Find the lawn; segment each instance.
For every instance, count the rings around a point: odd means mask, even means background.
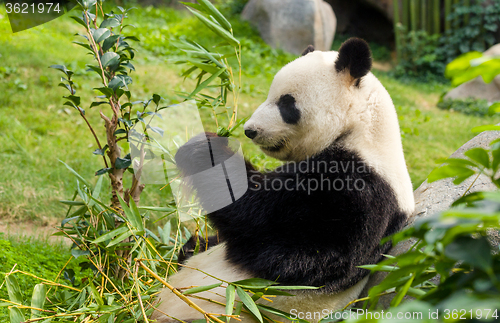
[[[75,78],[83,102],[90,102],[97,94],[92,88],[98,86],[98,79],[85,71],[85,66],[91,59],[82,48],[72,44],[81,28],[68,15],[27,31],[11,34],[4,9],[0,9],[0,161],[1,178],[0,184],[0,220],[4,222],[33,221],[38,224],[59,221],[67,210],[57,201],[73,197],[76,180],[58,160],[64,161],[88,179],[93,179],[95,171],[102,168],[101,159],[91,153],[97,148],[84,122],[75,110],[63,105],[65,90],[57,86],[61,75],[47,66],[54,64],[64,64],[76,72]],[[448,89],[448,85],[406,82],[393,78],[386,72],[374,70],[375,74],[385,86],[393,98],[400,120],[407,164],[415,187],[422,183],[434,167],[436,159],[448,156],[475,135],[469,130],[475,126],[497,122],[499,118],[467,116],[457,112],[440,110],[436,106],[441,94]],[[137,49],[136,71],[132,75],[134,82],[130,87],[135,100],[146,99],[156,92],[171,103],[179,100],[175,92],[193,90],[194,80],[181,78],[182,66],[174,63],[178,54],[170,42],[171,38],[185,35],[202,43],[211,42],[210,33],[184,11],[180,12],[163,8],[141,7],[130,14],[130,22],[136,26],[135,33],[142,41],[135,45]],[[247,117],[264,100],[272,78],[279,68],[296,57],[270,48],[262,42],[255,31],[236,17],[231,18],[235,34],[241,40],[243,51],[243,93],[240,99],[239,117]],[[169,198],[167,193],[154,186],[149,186],[143,195],[142,204],[160,205]],[[255,157],[259,162],[267,158],[239,130],[236,135],[243,145],[245,155]],[[97,107],[87,111],[88,119],[97,129],[101,130]],[[210,126],[215,123],[207,116],[203,121]]]

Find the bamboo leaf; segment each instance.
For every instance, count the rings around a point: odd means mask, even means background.
[[[194,91],[188,96],[188,99],[190,99],[198,93],[205,88],[214,80],[226,70],[227,69],[223,68],[218,71],[218,72],[214,74],[204,81],[198,85]]]
[[[230,284],[230,285],[227,286],[226,291],[226,307],[225,311],[226,315],[232,315],[235,301],[235,286]],[[230,318],[228,316],[228,323]]]
[[[94,285],[92,281],[90,281],[89,286],[90,292],[92,295],[94,299],[100,306],[104,305],[104,302],[102,298],[97,290]]]
[[[133,233],[129,230],[128,230],[122,234],[118,236],[109,243],[106,247],[109,248],[117,244],[122,242],[126,239],[130,237]]]
[[[22,323],[26,321],[22,312],[19,308],[15,307],[11,307],[9,308],[10,316],[10,322],[13,323]]]
[[[184,295],[187,295],[201,292],[213,289],[222,285],[222,281],[221,283],[213,284],[205,286],[201,286],[190,288],[183,292]]]
[[[96,244],[104,241],[109,240],[113,238],[118,235],[122,234],[125,232],[129,231],[129,228],[126,226],[122,224],[121,226],[103,235],[91,242],[92,243]]]
[[[72,168],[67,164],[64,162],[60,160],[59,160],[61,163],[65,165],[68,170],[69,170],[79,179],[88,187],[91,188],[92,186],[79,174]]]
[[[224,29],[219,25],[217,25],[199,13],[189,8],[187,8],[190,12],[194,14],[197,18],[211,30],[218,35],[228,42],[231,46],[236,47],[240,44],[238,40],[231,35],[228,31]]]
[[[395,307],[399,305],[407,293],[409,288],[410,288],[415,276],[413,274],[411,277],[403,286],[398,292],[396,296],[391,302],[391,306]]]
[[[236,290],[239,297],[242,302],[245,306],[259,321],[259,322],[263,323],[263,320],[261,314],[258,309],[255,303],[252,299],[241,287],[237,286],[236,285]]]
[[[9,295],[9,299],[13,302],[21,304],[23,303],[22,296],[19,285],[16,278],[12,275],[5,276],[5,280],[8,294]]]
[[[33,307],[43,309],[44,307],[47,290],[46,291],[46,286],[43,284],[38,284],[36,285],[35,285],[31,301],[31,307]],[[41,316],[41,311],[31,309],[31,319],[37,318]]]
[[[277,283],[273,281],[268,280],[259,278],[250,278],[252,279],[247,279],[234,282],[233,283],[234,285],[239,286],[243,288],[253,289],[254,288],[260,289],[267,288],[273,285],[276,285]]]
[[[225,29],[229,32],[230,32],[232,28],[230,23],[229,22],[213,5],[210,1],[206,0],[198,0],[198,2],[208,14],[212,15],[217,22]]]
[[[140,231],[144,231],[144,226],[143,224],[141,215],[137,206],[133,198],[131,196],[130,198],[130,202],[129,202],[132,213],[132,214],[134,217],[136,225],[136,229]]]

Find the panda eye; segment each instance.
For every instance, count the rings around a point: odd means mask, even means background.
[[[297,124],[300,119],[301,115],[300,110],[296,106],[296,102],[294,97],[290,94],[286,94],[281,96],[277,103],[278,108],[282,118],[285,123],[290,124]]]

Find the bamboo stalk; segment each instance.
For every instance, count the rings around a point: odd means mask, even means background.
[[[205,319],[209,320],[210,319],[218,323],[226,323],[217,318],[215,314],[205,312],[205,311],[186,297],[186,296],[181,293],[175,288],[169,284],[159,276],[150,269],[143,264],[140,260],[136,259],[135,261],[138,262],[139,265],[156,279],[169,289],[177,296],[191,307],[193,308],[204,315]]]
[[[402,34],[405,37],[401,37],[401,44],[403,47],[406,46],[406,36],[410,30],[409,25],[409,0],[402,0],[402,14],[401,18],[403,27]],[[402,58],[404,61],[407,57],[404,56],[404,53],[401,53]]]
[[[470,15],[471,14],[467,13],[464,18],[464,25],[468,25],[470,20]],[[464,1],[463,4],[464,6],[469,8],[470,6],[470,0],[462,0]]]
[[[441,14],[440,5],[440,0],[433,0],[433,14],[434,18],[433,27],[433,33],[435,34],[439,34],[441,31],[441,19],[440,12]]]
[[[445,26],[444,30],[447,31],[451,29],[451,22],[448,18],[451,12],[451,8],[452,0],[445,0],[444,13],[444,18],[445,18],[444,22],[444,26]]]
[[[411,31],[416,31],[418,27],[418,23],[417,6],[417,0],[410,0],[410,9],[411,27]]]
[[[421,28],[423,31],[427,31],[427,4],[426,0],[421,0],[420,10],[421,22]]]
[[[394,16],[394,28],[396,47],[396,52],[397,62],[400,62],[401,58],[401,48],[402,50],[401,43],[401,32],[400,28],[399,28],[401,24],[400,19],[399,4],[399,0],[394,0],[393,2]],[[405,0],[403,0],[404,3]]]

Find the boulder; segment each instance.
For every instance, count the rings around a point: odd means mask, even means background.
[[[313,45],[317,50],[330,50],[333,42],[336,26],[336,17],[330,5],[322,0],[250,0],[245,7],[242,13],[242,18],[248,21],[258,29],[265,42],[275,48],[279,48],[294,54],[301,54],[304,49],[309,45]]]
[[[500,101],[500,75],[496,76],[492,82],[488,84],[484,82],[481,76],[462,84],[455,88],[449,91],[444,97],[444,99],[465,99],[471,97],[477,99],[484,99],[490,102]],[[496,56],[500,55],[500,44],[496,44],[484,52],[484,56]]]
[[[469,187],[473,184],[470,191],[489,191],[496,190],[496,186],[492,183],[490,179],[483,175],[476,178],[473,176],[467,180],[458,185],[453,184],[451,179],[446,179],[431,183],[425,181],[414,193],[416,206],[415,211],[408,221],[410,226],[416,219],[421,218],[447,210],[453,202],[463,195]],[[487,131],[478,135],[466,143],[450,156],[456,158],[464,158],[463,153],[471,148],[478,147],[487,148],[492,140],[500,137],[500,132]],[[371,276],[359,298],[367,296],[370,288],[380,283],[385,278],[386,273],[379,272]],[[408,240],[402,242],[391,249],[389,254],[394,255],[398,255],[407,251],[416,242],[413,240]],[[394,294],[390,294],[380,297],[378,306],[385,309],[389,307]],[[490,234],[490,238],[496,246],[500,240],[498,235]]]

